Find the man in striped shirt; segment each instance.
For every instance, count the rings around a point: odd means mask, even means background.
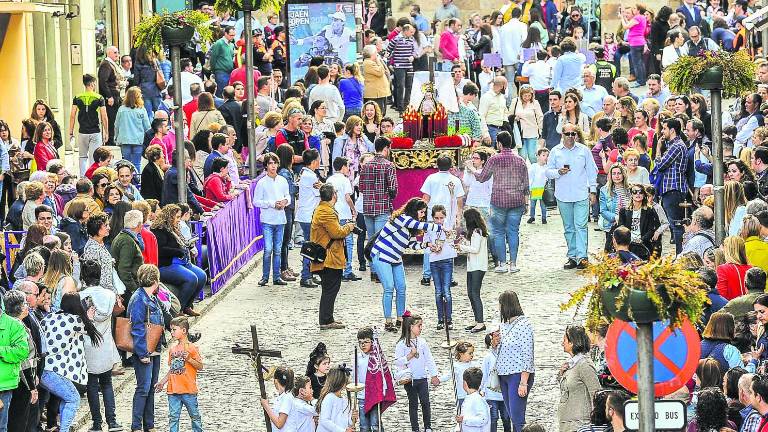
[[[416,50],[416,42],[413,36],[415,32],[414,28],[409,24],[405,24],[400,34],[390,41],[390,47],[394,70],[395,100],[395,109],[401,112],[407,107],[410,97],[410,89],[412,85],[413,78],[410,73],[413,69],[414,54]]]
[[[672,118],[663,122],[661,131],[667,150],[661,155],[656,158],[654,171],[660,179],[658,194],[661,198],[663,207],[670,221],[671,230],[676,247],[676,253],[680,254],[682,247],[683,228],[680,222],[683,218],[683,212],[679,204],[685,199],[688,192],[688,186],[686,174],[688,155],[687,147],[682,139],[682,125],[679,119]]]

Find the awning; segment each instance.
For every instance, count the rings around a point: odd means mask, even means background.
[[[56,4],[48,3],[28,2],[0,1],[0,14],[44,13],[53,13],[57,12],[62,13],[66,12],[66,4]]]

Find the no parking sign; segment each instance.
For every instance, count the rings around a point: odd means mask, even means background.
[[[695,371],[698,364],[701,349],[699,336],[691,323],[687,319],[680,328],[673,330],[668,327],[669,321],[658,321],[653,323],[654,353],[654,381],[655,397],[664,396],[672,393],[684,386],[690,379]],[[610,372],[622,386],[633,393],[637,393],[637,379],[638,359],[636,335],[637,327],[635,323],[630,323],[616,319],[609,327],[606,338],[606,358]]]

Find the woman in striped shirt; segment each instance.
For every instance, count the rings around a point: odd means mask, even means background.
[[[397,325],[401,324],[400,318],[405,311],[405,275],[402,259],[402,255],[406,248],[417,249],[423,249],[424,245],[416,237],[426,230],[438,232],[442,229],[439,225],[425,222],[427,203],[419,198],[412,198],[404,206],[393,213],[391,218],[377,235],[372,251],[372,265],[383,286],[383,297],[382,301],[385,319],[385,330],[396,332],[398,327],[393,323],[391,314],[393,291],[396,291],[396,309],[398,318]]]

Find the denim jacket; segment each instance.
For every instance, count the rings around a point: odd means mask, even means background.
[[[617,214],[616,210],[619,200],[618,194],[614,194],[610,195],[607,187],[602,187],[600,191],[599,203],[600,207],[601,227],[605,232],[609,231],[616,221]]]
[[[153,324],[164,326],[164,320],[161,306],[159,300],[154,296],[150,297],[143,288],[139,288],[132,295],[128,305],[128,316],[131,322],[131,332],[134,343],[133,353],[140,358],[147,358],[151,353],[147,352],[146,337],[146,329],[147,313],[149,310],[149,317],[148,321]],[[160,340],[160,346],[165,345],[165,334]]]

